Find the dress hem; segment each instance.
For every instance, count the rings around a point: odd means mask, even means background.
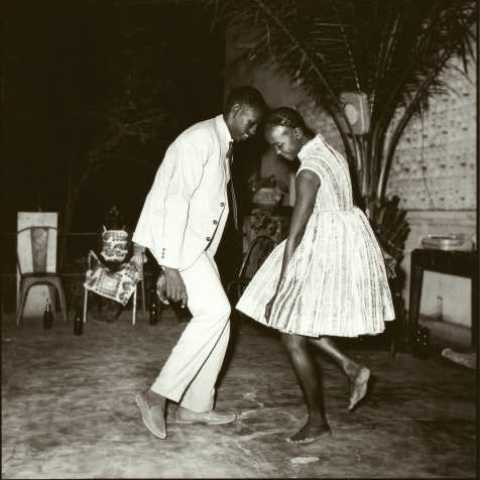
[[[386,329],[384,324],[382,329],[374,331],[366,331],[355,333],[350,334],[343,332],[331,332],[333,331],[325,332],[314,332],[310,331],[306,332],[302,331],[296,331],[283,328],[252,318],[251,316],[241,310],[238,310],[243,314],[249,317],[249,318],[265,327],[273,329],[278,331],[282,333],[298,335],[311,337],[316,338],[323,336],[327,336],[349,338],[356,338],[362,336],[373,336],[384,333]],[[386,322],[390,322],[395,320],[395,318],[385,320],[387,319],[382,320],[386,323]]]

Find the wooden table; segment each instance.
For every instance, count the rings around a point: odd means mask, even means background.
[[[420,307],[424,270],[470,278],[472,283],[471,292],[471,347],[476,348],[478,344],[478,299],[479,295],[478,286],[478,251],[451,251],[428,249],[414,249],[411,255],[411,274],[409,308],[409,317],[406,331],[407,335],[407,342],[409,345],[417,327]]]

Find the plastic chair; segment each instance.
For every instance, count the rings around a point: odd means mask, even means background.
[[[52,299],[53,307],[55,304],[54,298],[55,291],[59,299],[61,311],[66,322],[68,317],[66,300],[62,281],[60,275],[54,271],[47,271],[47,256],[49,241],[51,237],[50,233],[52,230],[57,231],[57,227],[47,226],[29,226],[18,231],[16,237],[25,231],[30,231],[30,240],[32,260],[32,272],[23,272],[17,248],[17,266],[20,279],[17,298],[19,298],[16,319],[16,324],[19,325],[22,319],[23,312],[29,290],[34,286],[39,285],[46,285],[49,289],[50,295]]]

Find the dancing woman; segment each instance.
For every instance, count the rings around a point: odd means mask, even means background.
[[[335,360],[349,379],[350,385],[349,411],[353,409],[366,394],[370,371],[367,367],[358,364],[341,352],[329,336],[353,337],[384,332],[385,321],[394,320],[394,311],[381,250],[368,221],[363,212],[353,205],[351,181],[347,161],[323,140],[322,135],[315,135],[307,128],[301,115],[293,109],[282,107],[271,112],[265,121],[265,138],[278,154],[289,161],[300,160],[295,186],[296,196],[288,238],[274,249],[245,290],[236,307],[240,311],[259,322],[280,331],[296,375],[302,389],[308,412],[307,422],[289,441],[307,443],[330,431],[325,412],[321,381],[307,344],[313,344]]]

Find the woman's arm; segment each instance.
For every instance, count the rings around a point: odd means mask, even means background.
[[[295,184],[296,198],[289,230],[289,232],[285,247],[281,270],[274,296],[267,306],[266,315],[268,319],[273,302],[284,279],[287,266],[292,256],[302,239],[306,226],[314,207],[316,195],[320,185],[320,179],[316,174],[308,170],[303,170],[297,175]]]

